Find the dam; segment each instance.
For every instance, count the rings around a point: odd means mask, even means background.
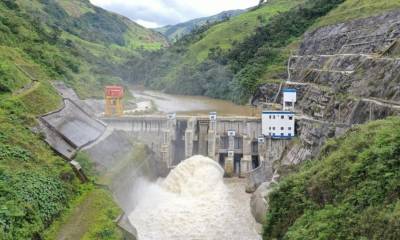
[[[238,176],[245,177],[251,170],[260,166],[260,163],[267,160],[268,147],[267,142],[261,135],[261,119],[256,117],[218,117],[214,119],[213,116],[182,116],[150,115],[148,116],[127,116],[119,118],[102,118],[101,120],[114,129],[125,131],[139,139],[148,145],[151,150],[159,157],[166,168],[171,169],[178,165],[181,161],[194,155],[201,155],[206,156],[220,163],[228,176]]]
[[[253,116],[234,105],[233,110],[237,115],[227,113],[214,108],[191,109],[187,112],[172,114],[161,112],[151,114],[127,115],[120,117],[105,117],[98,111],[92,111],[93,106],[79,99],[65,86],[56,86],[64,100],[64,105],[58,110],[39,117],[41,129],[47,142],[57,153],[61,155],[80,171],[80,167],[74,160],[78,152],[83,152],[89,156],[97,170],[105,174],[100,183],[110,189],[116,201],[126,214],[118,222],[125,230],[142,239],[188,239],[184,236],[190,236],[194,239],[259,239],[260,226],[256,223],[250,209],[250,196],[247,192],[254,192],[261,183],[271,180],[274,174],[273,163],[282,158],[292,141],[288,139],[274,139],[263,135],[262,120],[261,116]],[[143,155],[136,155],[139,145],[144,145]],[[177,225],[168,225],[168,219],[175,219]],[[294,154],[302,153],[303,149],[298,149]],[[228,105],[223,105],[222,110]]]

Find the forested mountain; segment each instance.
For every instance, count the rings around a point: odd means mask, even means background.
[[[297,0],[293,1],[283,0],[271,0],[257,8],[221,23],[206,25],[178,41],[166,50],[149,54],[144,61],[135,63],[133,69],[135,81],[144,81],[147,86],[172,93],[189,94],[195,94],[227,99],[242,103],[247,102],[259,84],[270,82],[279,82],[287,77],[287,61],[289,57],[296,49],[303,35],[306,31],[319,26],[337,23],[351,19],[369,16],[393,9],[398,5],[395,1],[389,1],[372,3],[368,0],[355,2],[351,0]],[[333,15],[335,7],[338,14]],[[328,15],[321,20],[320,17]]]
[[[105,82],[117,82],[121,79],[129,77],[129,72],[126,68],[126,62],[130,59],[135,59],[139,54],[139,50],[145,49],[150,50],[156,50],[166,45],[166,40],[160,34],[144,28],[132,22],[126,18],[106,11],[90,4],[89,0],[56,0],[7,0],[2,2],[0,10],[1,14],[0,25],[0,46],[9,47],[25,54],[35,62],[48,70],[52,79],[63,79],[77,90],[81,96],[92,96],[98,94],[92,90],[94,86],[100,87]]]
[[[150,53],[145,57],[145,61],[137,62],[133,65],[134,80],[139,81],[144,81],[147,86],[173,93],[206,95],[208,96],[236,100],[243,100],[250,95],[239,97],[240,87],[233,80],[236,74],[236,70],[231,67],[229,53],[240,47],[240,43],[254,34],[254,31],[259,28],[264,28],[269,21],[280,13],[285,12],[304,2],[303,0],[273,0],[262,6],[240,15],[232,18],[226,22],[205,25],[176,42],[173,46],[165,50],[154,53]]]
[[[246,12],[246,10],[231,10],[229,11],[225,11],[213,16],[200,18],[181,23],[174,25],[169,25],[159,28],[153,29],[161,33],[165,36],[171,41],[175,41],[179,39],[192,32],[195,28],[199,28],[205,25],[212,24],[216,22],[226,21],[233,17]]]

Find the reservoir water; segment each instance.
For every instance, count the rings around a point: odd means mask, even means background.
[[[219,115],[223,115],[230,116],[228,115],[245,116],[252,116],[255,112],[254,107],[237,105],[229,101],[216,99],[211,98],[202,96],[193,96],[171,95],[156,91],[144,90],[139,87],[132,87],[131,93],[140,101],[152,101],[157,108],[160,112],[169,113],[174,113],[192,115],[208,114],[210,112],[218,112]]]

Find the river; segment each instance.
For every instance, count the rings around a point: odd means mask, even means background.
[[[216,112],[220,115],[231,116],[233,115],[238,116],[250,116],[254,115],[255,111],[255,107],[237,105],[229,101],[216,99],[211,98],[202,96],[187,96],[166,94],[161,92],[146,90],[140,87],[132,87],[131,90],[132,93],[139,103],[145,101],[152,101],[155,106],[156,106],[158,111],[165,113],[173,113],[189,115],[202,115],[207,114],[210,112]]]
[[[250,195],[245,193],[244,189],[245,183],[242,179],[235,178],[229,179],[223,179],[224,170],[214,160],[201,156],[195,156],[184,161],[171,171],[167,178],[155,183],[141,182],[137,188],[136,193],[138,204],[128,218],[137,231],[139,240],[254,240],[261,239],[257,229],[259,228],[250,212]]]
[[[199,155],[182,162],[170,173],[166,179],[160,179],[158,183],[141,182],[136,188],[136,207],[129,217],[131,224],[138,230],[139,240],[216,240],[224,239],[237,240],[254,240],[261,239],[259,234],[261,226],[257,224],[250,211],[250,195],[245,192],[246,179],[237,178],[223,179],[223,169],[213,160]],[[184,96],[167,94],[155,91],[146,90],[134,86],[131,91],[138,106],[148,108],[153,104],[160,113],[176,113],[180,115],[203,115],[213,111],[223,116],[253,116],[256,110],[249,106],[240,106],[227,101],[200,96]]]

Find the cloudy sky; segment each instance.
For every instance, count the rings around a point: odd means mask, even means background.
[[[134,21],[144,26],[152,28],[172,24],[183,22],[191,19],[213,15],[226,10],[239,9],[244,9],[258,4],[259,0],[90,0],[93,4],[128,17]]]

